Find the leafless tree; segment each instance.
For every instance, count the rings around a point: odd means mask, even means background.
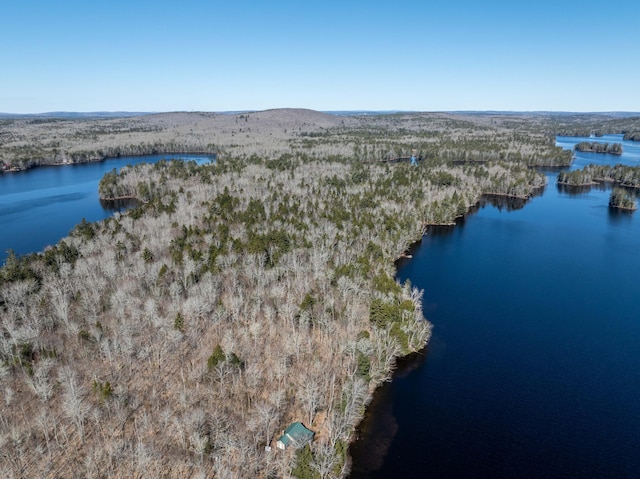
[[[82,441],[84,442],[85,424],[86,418],[90,410],[90,406],[84,398],[84,387],[78,381],[75,372],[67,367],[60,369],[59,376],[60,381],[63,385],[64,390],[63,395],[63,409],[67,417],[72,420]]]
[[[49,358],[45,358],[37,363],[34,368],[33,375],[26,378],[29,385],[41,401],[46,402],[50,399],[53,393],[54,385],[50,382],[49,373],[54,365],[54,361]]]

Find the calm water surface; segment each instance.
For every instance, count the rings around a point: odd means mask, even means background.
[[[635,166],[640,165],[640,142],[628,141],[623,141],[623,135],[616,135],[612,134],[594,138],[572,137],[557,137],[556,145],[568,149],[573,149],[574,145],[580,142],[585,141],[605,143],[622,143],[623,151],[623,156],[580,152],[576,152],[576,157],[570,169],[580,169],[589,163],[602,165],[619,163],[631,166]]]
[[[542,196],[534,198],[522,210],[485,204],[455,227],[431,231],[413,251],[413,259],[400,264],[398,276],[424,289],[424,313],[434,325],[433,339],[424,354],[404,363],[393,381],[377,392],[370,412],[351,451],[354,457],[353,478],[433,477],[506,478],[640,478],[640,218],[637,214],[617,213],[608,208],[609,191],[603,188],[576,195],[560,191],[555,184],[555,174],[549,174],[549,185]],[[640,145],[625,141],[623,158],[589,153],[579,154],[572,168],[609,161],[640,165]],[[584,139],[560,137],[557,144],[567,148]],[[622,142],[620,134],[596,139]]]
[[[124,157],[93,163],[73,165],[41,167],[19,172],[0,174],[0,265],[5,261],[7,249],[13,249],[18,255],[42,251],[46,246],[54,244],[67,235],[83,218],[91,222],[107,218],[120,208],[116,205],[100,202],[98,194],[98,182],[106,172],[131,164],[146,162],[156,162],[162,159],[183,159],[192,160],[202,163],[211,161],[214,157],[198,155],[155,155],[157,156]]]

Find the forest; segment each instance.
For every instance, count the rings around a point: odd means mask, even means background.
[[[98,189],[103,199],[137,198],[137,206],[98,223],[80,222],[70,235],[43,252],[21,257],[11,254],[0,271],[0,467],[7,477],[252,477],[342,478],[349,473],[348,446],[376,387],[390,378],[397,358],[424,349],[432,330],[422,311],[423,290],[396,282],[394,264],[425,233],[427,225],[452,224],[487,195],[526,199],[545,186],[546,178],[530,166],[571,162],[571,154],[555,147],[544,120],[515,116],[428,114],[385,115],[378,118],[339,117],[307,111],[282,110],[235,115],[169,114],[111,120],[7,121],[0,129],[0,155],[12,168],[98,157],[128,144],[131,151],[161,150],[166,146],[216,153],[217,162],[204,165],[186,161],[168,161],[126,167],[103,176]],[[299,420],[316,433],[314,441],[303,449],[267,450],[287,426]],[[416,167],[404,160],[414,153],[420,160]]]
[[[590,164],[579,170],[567,171],[561,171],[558,175],[557,182],[561,184],[572,186],[587,186],[606,182],[615,183],[627,188],[640,188],[640,167],[634,166],[628,166],[619,164],[615,165],[600,165]]]
[[[252,155],[273,157],[297,151],[320,159],[334,154],[364,161],[387,161],[410,156],[412,151],[425,159],[444,159],[452,161],[502,161],[517,162],[533,166],[568,166],[571,162],[571,152],[555,147],[555,136],[600,136],[613,133],[624,133],[626,139],[636,139],[640,130],[640,117],[622,114],[526,113],[404,113],[378,115],[334,115],[303,109],[282,109],[236,114],[200,112],[187,113],[179,112],[117,118],[80,118],[76,117],[28,118],[23,117],[0,119],[0,171],[30,168],[38,165],[65,164],[101,160],[105,158],[132,155],[183,153],[201,153],[248,157]]]
[[[338,116],[307,110],[285,109],[232,115],[208,113],[167,113],[136,117],[109,119],[46,118],[32,119],[11,119],[0,121],[0,171],[25,169],[41,165],[59,165],[101,160],[106,158],[133,155],[184,153],[204,153],[232,157],[274,157],[294,153],[320,158],[336,155],[364,161],[390,161],[410,157],[413,152],[422,159],[470,162],[505,161],[535,166],[568,166],[571,162],[571,153],[555,146],[554,124],[536,117],[434,113],[423,113],[356,116]]]

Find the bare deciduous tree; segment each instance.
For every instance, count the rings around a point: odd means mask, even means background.
[[[71,419],[74,424],[81,439],[84,443],[85,421],[90,409],[89,405],[84,398],[84,388],[78,381],[75,372],[67,367],[60,369],[59,375],[59,379],[62,384],[64,389],[63,396],[63,408],[65,415]]]

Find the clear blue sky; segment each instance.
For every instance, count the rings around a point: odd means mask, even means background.
[[[0,112],[28,113],[52,111],[156,111],[193,110],[208,111],[253,110],[282,107],[302,107],[320,110],[507,110],[640,111],[640,62],[637,54],[640,43],[640,1],[630,1],[456,1],[290,1],[100,0],[84,1],[4,0],[0,8]]]

